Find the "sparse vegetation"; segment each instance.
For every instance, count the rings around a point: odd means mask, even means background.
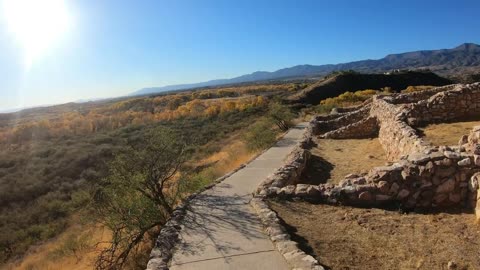
[[[433,88],[436,86],[424,85],[420,85],[418,86],[409,86],[404,90],[400,91],[403,93],[410,93],[420,91],[428,90]]]
[[[124,153],[118,154],[109,167],[109,175],[97,183],[93,198],[92,210],[96,215],[98,221],[111,231],[112,237],[107,246],[102,249],[95,265],[95,269],[121,269],[134,252],[138,250],[141,245],[148,237],[148,233],[157,232],[168,219],[172,212],[182,193],[189,191],[181,189],[189,184],[180,171],[190,151],[182,138],[170,130],[162,129],[156,129],[144,135],[144,138],[138,138],[138,142],[130,144],[128,149]]]
[[[22,255],[28,248],[58,235],[67,228],[71,216],[85,207],[89,200],[88,191],[109,175],[108,164],[116,156],[129,151],[128,143],[141,143],[147,134],[159,128],[171,130],[179,138],[184,138],[184,143],[190,146],[189,160],[181,171],[189,183],[189,190],[198,189],[244,161],[243,156],[237,160],[204,162],[203,160],[224,150],[215,142],[242,135],[248,126],[267,114],[271,94],[278,96],[297,90],[301,84],[288,84],[258,85],[212,89],[104,102],[79,104],[69,104],[46,108],[29,110],[14,114],[0,114],[0,212],[0,264]],[[243,143],[234,150],[242,152],[238,147],[247,147]],[[278,132],[269,121],[274,134]],[[145,239],[154,239],[152,234]]]
[[[277,102],[273,103],[270,103],[269,109],[267,115],[268,118],[282,131],[286,131],[291,127],[293,118],[295,117],[291,110],[286,106],[284,106]]]
[[[270,146],[275,142],[276,134],[272,126],[271,122],[266,119],[261,119],[263,120],[257,122],[250,126],[246,133],[245,138],[248,147],[251,151],[255,151],[266,148]]]

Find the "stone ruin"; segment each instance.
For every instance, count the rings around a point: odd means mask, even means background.
[[[480,83],[465,85],[452,85],[419,92],[405,94],[377,95],[355,107],[340,109],[328,115],[314,117],[305,132],[304,137],[286,161],[284,166],[278,169],[261,184],[256,191],[257,198],[276,197],[287,199],[296,197],[308,200],[333,204],[342,204],[354,206],[372,206],[379,207],[393,205],[406,209],[428,209],[446,207],[464,207],[476,210],[477,219],[480,219],[480,192],[478,192],[480,177],[480,126],[473,127],[470,133],[461,137],[457,146],[434,146],[419,136],[416,128],[430,123],[450,122],[480,116]],[[349,174],[337,185],[329,184],[311,185],[299,183],[310,158],[309,150],[314,136],[333,139],[362,138],[370,138],[377,137],[387,155],[389,162],[388,166],[372,168],[368,173],[360,175]]]
[[[306,129],[301,140],[287,158],[284,164],[258,186],[250,203],[257,213],[276,248],[294,269],[325,270],[316,259],[302,251],[298,243],[293,240],[275,212],[269,208],[264,198],[273,197],[284,199],[298,198],[322,203],[380,207],[395,204],[408,209],[428,209],[446,207],[463,207],[475,210],[477,218],[480,221],[480,126],[473,127],[470,133],[461,137],[457,146],[433,146],[419,136],[416,128],[422,125],[460,120],[473,116],[480,117],[480,83],[467,85],[452,85],[419,92],[404,94],[378,95],[355,107],[337,109],[333,114],[314,117]],[[303,173],[307,167],[311,156],[310,151],[315,136],[322,138],[338,139],[369,138],[378,137],[389,161],[388,166],[376,167],[361,175],[348,174],[338,185],[328,184],[312,185],[300,183]],[[176,208],[172,217],[164,226],[151,253],[147,269],[168,269],[168,262],[172,255],[172,249],[178,239],[181,219],[185,213],[186,202]],[[186,201],[196,196],[197,193],[191,195]],[[219,183],[228,175],[214,182]]]

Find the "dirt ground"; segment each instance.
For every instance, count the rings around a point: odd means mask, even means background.
[[[456,269],[480,269],[480,225],[474,223],[474,214],[466,213],[440,213],[420,214],[416,213],[402,214],[396,211],[388,211],[381,209],[365,209],[340,206],[318,205],[301,202],[293,202],[285,201],[279,202],[271,201],[271,206],[286,223],[288,228],[295,233],[295,241],[302,243],[302,249],[318,259],[320,263],[330,269],[336,270],[357,269],[446,269],[449,262],[456,263]]]
[[[445,145],[457,145],[460,138],[464,135],[468,135],[471,129],[476,125],[480,125],[480,121],[463,121],[465,122],[448,123],[436,124],[432,124],[425,127],[419,129],[424,135],[427,140],[434,145],[438,146]]]
[[[382,147],[377,139],[346,139],[342,140],[324,139],[315,139],[316,147],[312,149],[312,158],[310,164],[305,173],[303,183],[317,184],[329,182],[330,183],[337,183],[344,178],[345,175],[352,173],[359,173],[366,172],[373,167],[386,165],[386,156]]]

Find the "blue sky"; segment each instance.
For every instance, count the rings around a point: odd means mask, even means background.
[[[124,95],[144,87],[193,82],[232,77],[260,70],[270,71],[299,64],[322,64],[346,62],[355,60],[380,58],[388,54],[423,49],[451,48],[465,42],[480,43],[480,21],[478,17],[480,1],[378,1],[374,0],[350,1],[293,0],[289,1],[245,0],[240,1],[222,0],[77,0],[65,0],[71,19],[71,26],[35,60],[30,67],[26,67],[22,47],[7,28],[2,14],[0,20],[0,109],[67,102],[79,99]]]

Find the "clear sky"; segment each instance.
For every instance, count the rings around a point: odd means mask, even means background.
[[[322,64],[346,62],[364,59],[378,59],[388,54],[423,49],[451,48],[465,42],[480,43],[480,1],[414,0],[393,1],[377,0],[326,1],[314,0],[269,1],[264,0],[64,0],[68,22],[50,12],[56,4],[48,8],[26,5],[13,17],[18,20],[37,20],[26,24],[23,37],[11,25],[11,12],[3,5],[0,14],[0,109],[66,102],[81,99],[124,95],[144,87],[197,82],[213,79],[234,77],[259,70],[270,71],[299,64]],[[26,60],[28,53],[26,47],[40,50],[30,62]],[[50,28],[58,30],[55,38],[45,37]],[[68,25],[59,30],[58,25]],[[47,18],[49,22],[41,24]],[[30,0],[39,3],[44,1]]]

